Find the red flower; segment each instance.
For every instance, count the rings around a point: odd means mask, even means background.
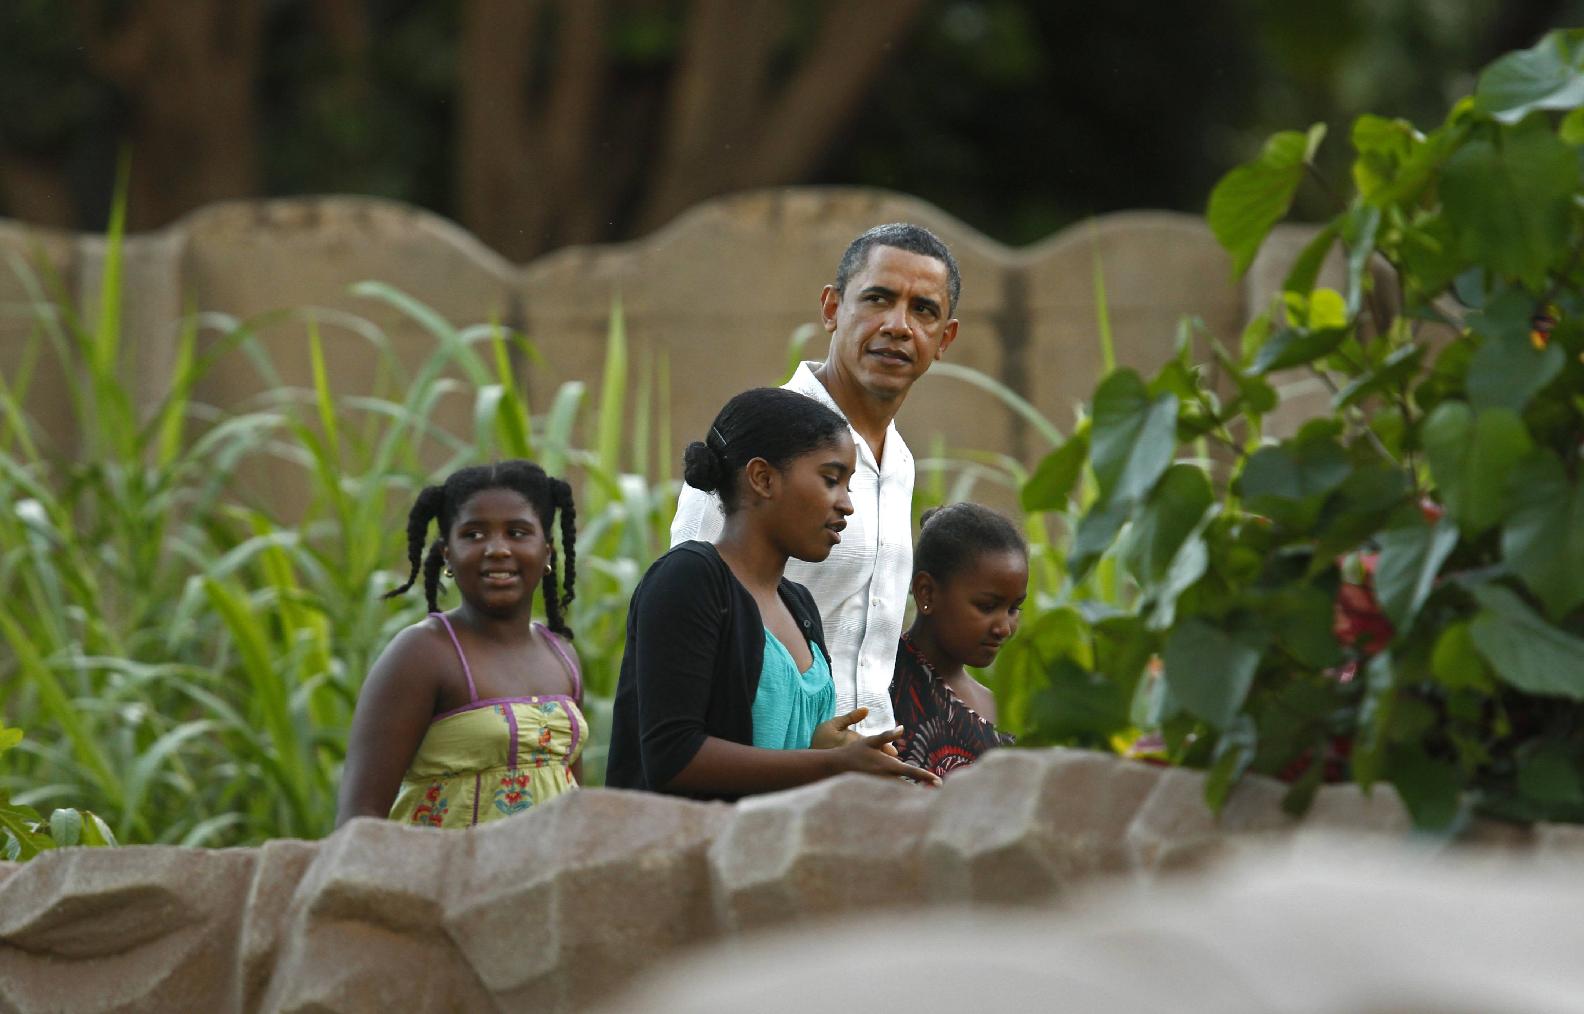
[[[1394,628],[1382,612],[1372,589],[1372,576],[1379,554],[1362,554],[1357,558],[1362,570],[1358,581],[1342,580],[1334,605],[1333,632],[1339,643],[1346,647],[1356,647],[1365,658],[1372,656],[1385,648],[1395,635]],[[1349,568],[1344,567],[1344,576]]]

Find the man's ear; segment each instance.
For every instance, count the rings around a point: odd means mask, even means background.
[[[939,361],[946,350],[956,338],[958,332],[959,322],[957,318],[952,318],[944,326],[941,339],[934,356],[935,360]]]
[[[774,496],[780,476],[779,471],[763,458],[757,457],[750,460],[744,467],[744,473],[747,489],[760,499],[768,499]]]
[[[822,290],[820,297],[820,310],[822,327],[828,332],[834,332],[837,325],[837,313],[841,299],[841,294],[833,284],[827,284]]]

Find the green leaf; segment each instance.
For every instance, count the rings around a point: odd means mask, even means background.
[[[1251,366],[1251,372],[1258,375],[1309,363],[1336,350],[1348,336],[1348,330],[1338,327],[1312,331],[1306,328],[1284,328],[1271,337],[1260,349]]]
[[[1470,328],[1483,338],[1468,367],[1466,383],[1470,401],[1474,408],[1502,407],[1521,413],[1534,395],[1546,386],[1561,370],[1564,360],[1562,348],[1555,342],[1537,350],[1531,340],[1532,318],[1536,308],[1536,299],[1519,289],[1505,288],[1493,296],[1480,313],[1470,316]]]
[[[1358,716],[1358,735],[1351,759],[1354,781],[1366,790],[1380,779],[1385,769],[1388,732],[1391,726],[1397,698],[1395,669],[1391,650],[1374,655],[1364,666],[1365,692]]]
[[[1067,509],[1070,498],[1089,456],[1090,443],[1089,430],[1086,424],[1075,432],[1055,450],[1044,457],[1022,489],[1020,499],[1025,512],[1060,511]]]
[[[1349,320],[1357,313],[1362,302],[1369,259],[1373,254],[1381,220],[1381,212],[1378,207],[1361,203],[1349,211],[1342,219],[1342,238],[1347,249],[1345,311]]]
[[[1033,696],[1030,712],[1031,728],[1039,742],[1062,743],[1077,740],[1101,742],[1129,726],[1130,696],[1122,686],[1100,674],[1091,672],[1067,658],[1062,658],[1049,669],[1046,685]]]
[[[1456,768],[1450,763],[1433,759],[1416,746],[1392,749],[1390,759],[1390,780],[1408,809],[1417,829],[1434,831],[1447,829],[1459,818],[1461,782]]]
[[[1125,502],[1118,504],[1096,503],[1079,523],[1067,560],[1069,575],[1074,582],[1081,581],[1095,562],[1110,548],[1118,533],[1131,515],[1133,504]]]
[[[1464,253],[1503,276],[1522,280],[1528,288],[1538,291],[1544,284],[1549,268],[1566,253],[1571,219],[1572,195],[1579,179],[1578,156],[1541,122],[1532,120],[1517,128],[1503,128],[1498,140],[1481,139],[1470,141],[1448,159],[1439,185],[1443,208]]]
[[[1473,594],[1483,608],[1471,624],[1472,639],[1479,652],[1506,683],[1520,690],[1543,696],[1558,696],[1584,701],[1584,641],[1563,631],[1536,614],[1513,592],[1498,585],[1484,585],[1473,588]]]
[[[0,724],[0,754],[20,743],[24,736],[23,730],[16,728],[6,728]]]
[[[1584,145],[1584,107],[1574,109],[1565,116],[1558,130],[1559,135],[1564,143],[1574,146]]]
[[[1105,378],[1096,391],[1091,436],[1091,461],[1103,501],[1109,503],[1136,502],[1149,490],[1171,462],[1176,446],[1175,437],[1178,399],[1169,393],[1152,398],[1142,379],[1132,369],[1122,369]]]
[[[1469,536],[1476,536],[1503,518],[1510,504],[1509,478],[1517,462],[1530,452],[1532,444],[1522,420],[1511,410],[1494,408],[1475,413],[1466,403],[1451,401],[1440,403],[1422,425],[1421,438],[1431,470],[1448,512]]]
[[[1353,180],[1360,196],[1367,200],[1374,200],[1397,176],[1399,166],[1408,160],[1416,145],[1422,143],[1422,138],[1410,123],[1401,119],[1390,120],[1366,113],[1355,121],[1351,134],[1351,141],[1357,154],[1352,169]]]
[[[51,837],[58,847],[69,847],[78,845],[82,839],[83,821],[81,813],[73,809],[58,808],[53,811],[49,821]]]
[[[1477,651],[1468,622],[1457,622],[1446,627],[1438,638],[1432,653],[1431,668],[1438,682],[1450,690],[1471,689],[1489,694],[1494,686],[1491,674]]]
[[[1152,630],[1166,630],[1174,623],[1176,603],[1179,597],[1197,582],[1206,573],[1209,563],[1209,549],[1203,534],[1204,528],[1217,515],[1217,509],[1212,506],[1198,528],[1189,535],[1173,558],[1165,575],[1151,591],[1153,602],[1148,618],[1148,627]]]
[[[1575,58],[1570,53],[1564,33],[1551,32],[1530,49],[1508,53],[1493,62],[1480,74],[1474,96],[1476,109],[1504,123],[1517,123],[1532,111],[1572,109],[1584,104],[1584,77]]]
[[[1340,390],[1333,398],[1333,408],[1338,409],[1352,405],[1369,396],[1386,392],[1403,385],[1418,374],[1420,361],[1424,350],[1422,346],[1408,343],[1395,349],[1376,367],[1357,376]]]
[[[1179,623],[1169,636],[1163,654],[1165,677],[1174,698],[1189,711],[1218,729],[1227,729],[1250,691],[1262,649],[1245,643],[1225,633],[1201,619],[1192,618]]]
[[[1403,228],[1399,245],[1399,255],[1405,270],[1403,281],[1408,292],[1425,301],[1433,300],[1465,270],[1466,262],[1451,223],[1440,210],[1431,213],[1416,215],[1410,225]]]
[[[1148,588],[1163,580],[1183,543],[1196,528],[1214,501],[1214,494],[1204,471],[1195,465],[1177,464],[1168,468],[1137,513],[1122,551],[1123,560],[1140,584]]]
[[[1253,717],[1245,713],[1237,715],[1218,739],[1205,784],[1205,799],[1212,812],[1220,813],[1232,788],[1246,771],[1254,759],[1258,745],[1258,733]]]
[[[81,843],[86,846],[97,847],[115,847],[118,843],[113,833],[103,820],[91,811],[83,811],[82,839]]]
[[[1248,459],[1238,480],[1237,489],[1254,510],[1269,512],[1272,501],[1301,501],[1318,497],[1335,489],[1347,479],[1352,469],[1346,453],[1323,426],[1307,426],[1299,435],[1280,444],[1261,448]]]
[[[1318,232],[1304,247],[1290,269],[1283,283],[1283,291],[1307,296],[1315,287],[1326,258],[1339,235],[1339,226],[1333,221]]]
[[[1374,587],[1380,606],[1399,633],[1406,633],[1432,589],[1440,568],[1457,544],[1459,536],[1456,524],[1444,517],[1436,526],[1418,525],[1394,529],[1381,533],[1378,539],[1381,549],[1374,577]]]
[[[1318,671],[1338,664],[1344,660],[1333,629],[1335,616],[1334,595],[1312,585],[1288,585],[1268,596],[1270,617],[1277,642],[1300,663]]]
[[[1522,794],[1536,801],[1549,804],[1584,804],[1584,780],[1574,757],[1563,745],[1552,742],[1543,742],[1520,760],[1517,773],[1517,787]]]
[[[1306,134],[1290,131],[1273,134],[1257,158],[1234,169],[1220,180],[1212,192],[1206,218],[1217,239],[1233,258],[1235,276],[1241,276],[1246,271],[1272,227],[1287,214],[1307,163],[1326,132],[1323,124],[1316,124]]]
[[[1552,618],[1559,620],[1584,600],[1584,494],[1577,484],[1570,483],[1559,460],[1551,453],[1543,450],[1523,460],[1512,473],[1512,484],[1518,504],[1502,530],[1502,553],[1507,564],[1543,604]]]
[[[1249,416],[1254,417],[1251,422],[1273,410],[1279,402],[1279,397],[1274,387],[1262,377],[1244,372],[1230,355],[1219,349],[1216,354],[1226,373],[1237,388],[1239,403],[1228,408],[1239,409]]]

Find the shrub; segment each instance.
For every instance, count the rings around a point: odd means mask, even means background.
[[[1584,32],[1560,32],[1494,62],[1441,125],[1425,133],[1403,121],[1363,115],[1352,126],[1352,185],[1338,190],[1338,211],[1300,252],[1272,306],[1232,346],[1208,334],[1209,359],[1195,361],[1190,323],[1174,357],[1150,377],[1115,369],[1095,389],[1090,419],[1043,461],[1022,492],[1027,508],[1075,513],[1069,581],[1118,565],[1131,590],[1100,605],[1078,593],[1023,634],[1047,679],[1030,704],[1032,741],[1114,744],[1210,771],[1206,796],[1215,807],[1248,769],[1289,779],[1288,806],[1300,811],[1327,777],[1393,785],[1422,827],[1453,828],[1473,810],[1520,819],[1584,820],[1584,495],[1579,476],[1584,433],[1584,186]],[[1209,198],[1208,222],[1242,274],[1307,178],[1325,127],[1274,135],[1257,158],[1226,175]],[[1330,408],[1279,440],[1263,436],[1263,423],[1278,405],[1275,377],[1303,370],[1330,391]],[[1318,284],[1332,250],[1341,251],[1340,285]],[[1091,503],[1070,508],[1086,477],[1098,492]]]

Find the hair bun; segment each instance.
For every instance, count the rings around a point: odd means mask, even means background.
[[[723,479],[721,457],[702,441],[694,441],[687,446],[684,453],[684,463],[683,476],[687,484],[708,493],[713,493],[720,489]]]
[[[924,510],[920,516],[919,524],[921,529],[930,522],[933,517],[940,512],[942,508],[937,506]]]

